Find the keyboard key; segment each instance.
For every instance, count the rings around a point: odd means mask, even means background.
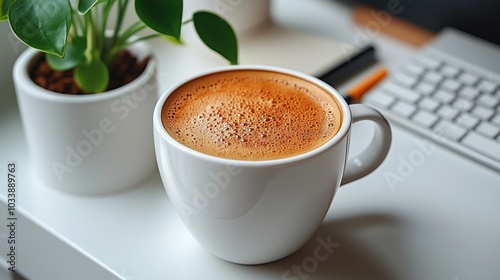
[[[471,100],[476,98],[479,94],[479,90],[468,86],[466,86],[459,90],[459,92],[458,92],[461,97]]]
[[[500,131],[500,130],[498,127],[494,126],[493,125],[486,122],[482,122],[476,127],[476,131],[477,131],[485,136],[492,138],[494,138]]]
[[[431,69],[435,69],[439,67],[441,63],[437,60],[431,58],[427,56],[419,56],[417,59],[418,62],[427,68]]]
[[[444,103],[450,103],[455,97],[456,96],[452,93],[444,90],[438,90],[434,95],[435,98],[440,101]]]
[[[473,116],[468,113],[462,113],[461,115],[457,117],[456,122],[459,125],[467,129],[471,129],[476,126],[479,122],[479,119]]]
[[[422,126],[429,128],[435,123],[436,123],[438,119],[435,115],[425,111],[419,111],[412,117],[412,121]]]
[[[454,80],[449,79],[445,79],[441,85],[442,88],[448,91],[452,92],[456,92],[461,86],[462,85],[458,82]]]
[[[495,107],[499,102],[498,98],[495,97],[489,94],[481,94],[477,100],[477,103],[481,105],[486,107],[491,108]]]
[[[403,85],[408,87],[412,87],[417,81],[417,78],[414,76],[410,76],[400,72],[401,73],[396,73],[393,75],[393,79],[397,82]]]
[[[464,128],[452,123],[452,122],[446,120],[442,120],[438,122],[434,128],[434,132],[449,139],[457,141],[458,140],[464,136],[467,132],[468,131]]]
[[[364,100],[375,103],[385,108],[389,107],[396,99],[392,96],[380,90],[376,90],[374,91],[373,91],[369,94],[365,96]]]
[[[416,110],[416,108],[414,105],[398,101],[391,109],[393,112],[403,117],[407,118],[413,114]]]
[[[473,85],[478,82],[479,78],[477,76],[467,73],[462,73],[458,76],[458,80],[467,85]]]
[[[490,94],[491,94],[495,91],[498,86],[498,85],[490,81],[486,80],[481,80],[477,87],[478,89],[486,92]]]
[[[447,77],[452,78],[456,76],[461,71],[457,68],[449,65],[444,65],[441,69],[441,73]]]
[[[425,68],[421,66],[416,64],[411,63],[407,65],[406,65],[404,69],[408,74],[415,76],[420,76],[425,70]]]
[[[420,97],[418,94],[411,90],[392,82],[388,82],[383,84],[382,88],[390,93],[394,96],[398,98],[409,102],[412,103],[416,102]]]
[[[441,107],[437,110],[438,117],[439,116],[444,119],[451,120],[455,118],[459,113],[460,112],[456,109],[446,105]]]
[[[416,90],[422,94],[426,95],[430,95],[436,88],[435,85],[432,85],[425,82],[421,82],[416,86]]]
[[[433,84],[437,84],[438,83],[443,79],[443,75],[439,74],[441,73],[433,72],[428,72],[423,75],[423,79],[429,83]]]
[[[472,101],[462,98],[458,98],[453,102],[452,106],[458,110],[463,112],[468,111],[474,106],[474,103]]]
[[[470,132],[463,138],[461,142],[466,146],[483,154],[495,160],[500,161],[500,142],[497,142],[491,139],[474,132]]]
[[[420,108],[431,112],[435,110],[439,107],[440,103],[433,99],[426,97],[424,97],[419,101],[418,106]]]
[[[500,114],[497,114],[491,121],[492,124],[495,125],[500,128]]]
[[[486,120],[493,116],[494,112],[492,109],[487,108],[477,105],[471,111],[472,114],[476,116],[482,120]]]

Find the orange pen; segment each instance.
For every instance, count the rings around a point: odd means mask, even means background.
[[[388,71],[385,67],[380,67],[366,78],[348,90],[345,98],[348,103],[356,103],[360,101],[362,96],[370,89],[383,79],[387,75]]]

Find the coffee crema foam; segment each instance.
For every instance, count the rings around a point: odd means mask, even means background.
[[[169,135],[179,142],[190,148],[203,153],[224,158],[242,160],[269,160],[290,157],[313,150],[327,142],[339,131],[342,115],[340,107],[326,90],[303,79],[285,74],[262,70],[234,70],[211,74],[194,79],[176,89],[167,99],[162,109],[162,122]]]

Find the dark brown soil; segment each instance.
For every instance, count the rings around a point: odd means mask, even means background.
[[[42,55],[38,62],[34,66],[30,75],[32,80],[41,87],[51,91],[67,94],[77,95],[86,94],[78,88],[73,79],[73,70],[64,71],[60,72],[51,70],[45,60],[45,55]],[[126,50],[119,53],[116,58],[112,67],[110,67],[110,82],[107,90],[111,90],[123,86],[137,78],[144,70],[148,63],[149,59],[145,59],[140,62],[127,51]]]

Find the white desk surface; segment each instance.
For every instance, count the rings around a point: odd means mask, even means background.
[[[16,106],[0,106],[1,148],[0,194],[2,223],[6,216],[6,162],[17,161],[19,181],[18,186],[17,270],[33,279],[125,279],[134,280],[179,279],[413,279],[457,280],[468,279],[497,279],[500,275],[500,195],[499,174],[430,143],[426,143],[432,150],[419,165],[405,172],[401,182],[391,185],[386,178],[387,173],[398,173],[402,163],[420,149],[417,143],[421,138],[398,128],[394,129],[393,146],[386,162],[368,177],[345,186],[338,193],[322,226],[308,244],[296,253],[284,259],[266,265],[246,266],[228,263],[209,254],[192,238],[174,212],[157,174],[136,188],[107,196],[80,196],[63,193],[40,184],[31,175],[28,155]],[[363,29],[354,29],[349,17],[349,6],[329,0],[275,0],[276,20],[280,23],[336,40],[356,45],[355,36],[362,34]],[[380,60],[391,69],[415,51],[412,47],[379,34],[373,37]],[[314,259],[314,249],[319,246],[318,237],[339,244],[324,260]],[[6,226],[0,225],[0,259],[5,267],[6,247]],[[169,79],[184,74],[163,64],[161,70]],[[8,88],[5,100],[14,104],[12,89]],[[371,127],[362,127],[356,134],[365,135],[371,133]],[[434,179],[437,173],[445,174],[448,180],[439,182]],[[354,147],[362,145],[354,140]]]

